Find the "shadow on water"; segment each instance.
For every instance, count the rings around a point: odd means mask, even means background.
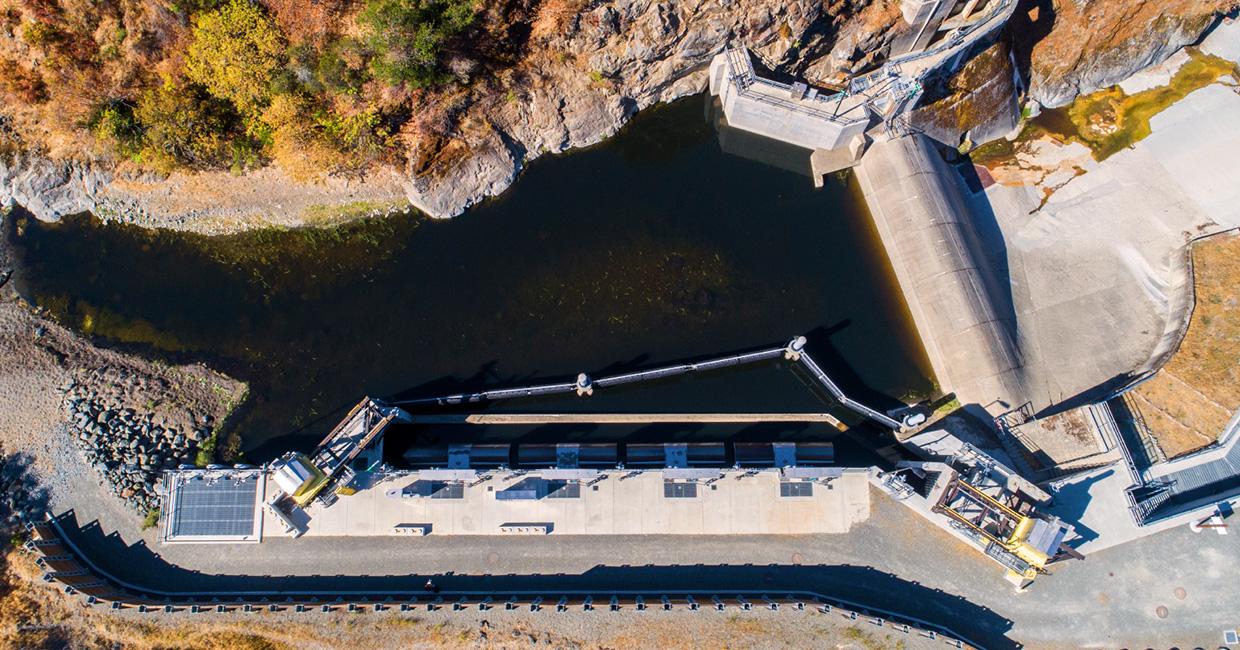
[[[839,353],[824,362],[829,372],[847,374],[850,389],[866,389],[880,403],[931,392],[921,351],[853,180],[836,175],[817,191],[803,176],[722,153],[698,97],[641,113],[614,139],[574,154],[535,161],[511,190],[456,219],[439,222],[405,214],[322,229],[266,230],[221,237],[144,230],[79,216],[51,225],[24,218],[11,235],[25,269],[21,292],[65,323],[106,343],[179,361],[204,361],[251,384],[251,399],[235,419],[252,462],[313,444],[359,396],[426,395],[658,365],[772,344],[831,323],[847,323],[824,342]],[[762,373],[717,377],[701,408],[759,410],[770,395]]]
[[[69,538],[103,571],[140,587],[162,589],[171,584],[180,592],[204,592],[237,590],[310,591],[318,590],[379,591],[405,591],[422,597],[424,581],[431,578],[444,594],[486,591],[575,591],[603,593],[610,591],[718,592],[724,598],[728,591],[809,591],[854,602],[860,606],[885,609],[944,626],[991,648],[1020,648],[1020,644],[1007,637],[1013,622],[991,609],[957,595],[911,581],[871,566],[793,564],[597,565],[578,574],[477,574],[450,572],[442,574],[336,575],[287,575],[209,574],[172,564],[141,542],[128,546],[117,534],[106,534],[95,521],[80,524],[72,510],[57,517]],[[264,545],[281,542],[270,539]]]

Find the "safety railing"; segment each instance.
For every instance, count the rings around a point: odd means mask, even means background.
[[[837,109],[849,94],[838,92],[795,101],[780,98],[764,92],[753,90],[754,86],[761,85],[776,93],[782,93],[791,96],[793,86],[757,76],[747,53],[741,47],[727,50],[725,57],[731,81],[736,84],[737,93],[746,99],[751,100],[836,123],[849,124],[867,119],[864,113],[855,117],[845,117],[851,108],[842,113],[815,106],[813,104],[835,105]]]
[[[801,352],[799,359],[801,364],[837,401],[851,409],[885,426],[895,429],[900,429],[902,424],[892,418],[848,397],[838,386],[807,353]]]
[[[771,588],[760,590],[591,590],[587,589],[493,590],[484,588],[466,591],[420,591],[423,582],[412,575],[410,581],[418,587],[407,589],[357,590],[336,589],[290,590],[276,587],[282,579],[255,575],[256,584],[270,583],[272,589],[194,590],[140,587],[99,568],[65,533],[59,521],[49,515],[45,522],[26,524],[32,539],[24,545],[44,571],[44,581],[61,583],[66,593],[82,597],[87,605],[147,613],[224,613],[297,612],[301,613],[446,611],[473,612],[497,609],[535,612],[684,610],[689,611],[761,610],[832,614],[899,634],[915,635],[957,647],[985,648],[946,626],[905,614],[807,590],[783,591]]]

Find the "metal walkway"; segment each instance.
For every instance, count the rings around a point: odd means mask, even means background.
[[[592,394],[594,389],[611,387],[685,375],[692,373],[741,366],[782,357],[797,364],[806,371],[810,378],[843,406],[887,428],[900,429],[902,424],[893,418],[848,397],[805,350],[807,339],[799,335],[782,348],[772,348],[708,360],[602,377],[595,379],[584,373],[579,374],[576,382],[537,385],[454,394],[445,396],[396,401],[391,404],[406,406],[445,406],[496,401],[524,397],[576,394],[583,397]],[[410,421],[424,423],[512,424],[580,423],[737,422],[766,422],[787,421],[810,422],[839,422],[832,415],[823,413],[792,414],[784,413],[713,413],[709,414],[523,414],[410,415]]]
[[[478,425],[499,424],[529,425],[534,424],[633,424],[690,423],[742,423],[785,422],[838,424],[839,420],[830,414],[824,413],[480,413],[474,414],[411,415],[410,422],[417,424],[474,424]]]

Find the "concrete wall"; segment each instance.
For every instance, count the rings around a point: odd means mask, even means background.
[[[917,134],[873,145],[857,168],[858,178],[941,388],[956,393],[962,402],[980,404],[994,415],[1018,406],[1029,400],[1022,372],[1023,362],[1015,341],[1015,319],[1002,305],[1006,283],[993,276],[970,216],[963,203],[952,172],[924,136]]]
[[[864,106],[855,105],[839,120],[824,119],[820,111],[828,110],[828,103],[779,99],[769,88],[758,89],[759,82],[744,90],[733,80],[725,54],[719,54],[711,63],[709,76],[711,92],[719,97],[725,118],[730,126],[809,149],[845,149],[856,136],[863,134],[871,122]]]

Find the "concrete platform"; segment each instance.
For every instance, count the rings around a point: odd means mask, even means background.
[[[397,536],[396,527],[402,524],[429,525],[429,535],[503,535],[502,525],[517,523],[547,525],[549,535],[602,535],[657,534],[690,535],[846,533],[854,524],[868,519],[870,503],[866,469],[850,469],[828,483],[812,482],[812,496],[783,497],[780,490],[781,472],[771,469],[748,475],[742,470],[721,471],[722,478],[708,485],[697,480],[695,498],[667,498],[664,492],[664,472],[656,470],[641,472],[623,479],[627,472],[614,472],[594,485],[580,485],[580,497],[501,500],[495,495],[537,473],[500,475],[477,485],[463,487],[462,498],[392,497],[387,492],[405,488],[419,479],[416,473],[384,479],[325,508],[316,503],[308,507],[304,536]],[[269,537],[284,536],[283,527],[275,517],[265,517],[264,532]]]

